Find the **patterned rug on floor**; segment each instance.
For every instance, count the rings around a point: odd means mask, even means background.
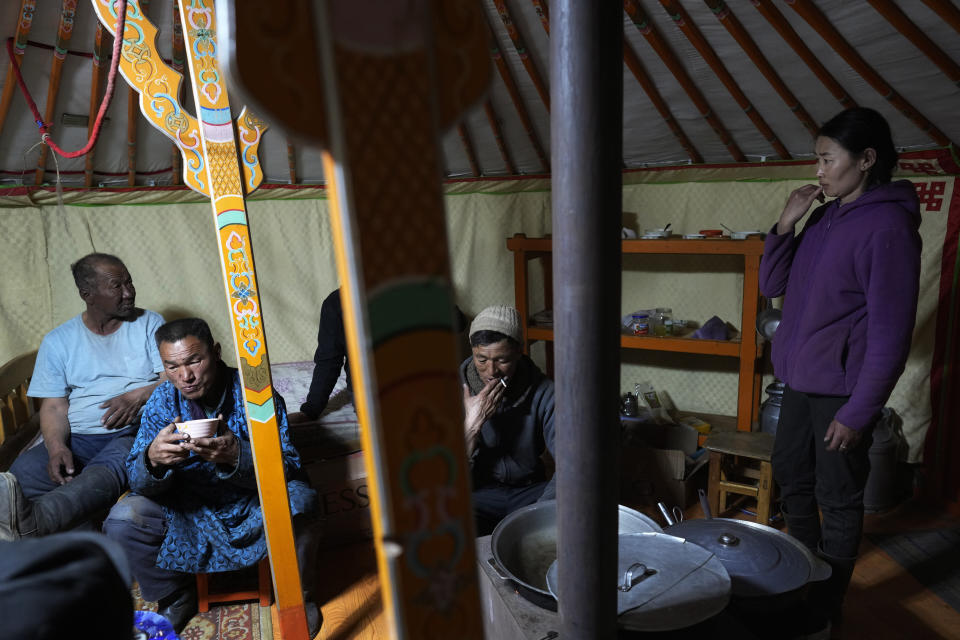
[[[960,529],[935,529],[888,534],[884,533],[874,533],[867,536],[872,543],[878,546],[906,569],[920,582],[956,610],[960,612]]]
[[[180,640],[273,640],[273,634],[269,607],[261,608],[256,601],[246,603],[222,605],[217,604],[211,605],[210,611],[197,614],[179,635]],[[138,588],[135,584],[133,591],[135,610],[144,610],[157,611],[157,603],[144,601],[140,595]]]

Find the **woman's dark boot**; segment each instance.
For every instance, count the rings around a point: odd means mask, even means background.
[[[828,554],[818,547],[816,554],[831,566],[832,573],[829,579],[812,584],[809,599],[812,605],[820,609],[828,618],[834,628],[839,627],[842,619],[842,607],[845,595],[854,571],[856,556],[850,557],[839,557]]]

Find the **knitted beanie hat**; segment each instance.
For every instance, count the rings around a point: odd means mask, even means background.
[[[498,332],[507,336],[519,343],[523,344],[521,321],[519,313],[513,306],[491,306],[484,309],[476,316],[471,325],[469,334],[471,338],[476,332],[485,330]]]

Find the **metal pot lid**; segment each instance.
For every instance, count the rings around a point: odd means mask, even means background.
[[[551,597],[546,584],[546,571],[557,556],[556,500],[547,500],[538,502],[513,512],[500,521],[493,531],[491,539],[491,552],[500,568],[507,578],[528,589],[547,598]],[[651,518],[635,510],[618,504],[618,533],[662,532],[660,525]]]
[[[688,520],[666,528],[668,533],[695,543],[716,554],[727,570],[731,578],[733,594],[740,597],[766,596],[789,592],[802,587],[810,581],[820,581],[830,576],[830,566],[815,556],[798,541],[779,530],[752,522],[718,518],[711,519]]]
[[[694,543],[666,534],[649,532],[619,535],[618,594],[617,608],[619,626],[629,630],[647,632],[660,632],[691,626],[720,613],[728,604],[731,591],[731,581],[727,571],[716,555]],[[558,562],[554,560],[547,573],[547,586],[556,598],[558,582]]]

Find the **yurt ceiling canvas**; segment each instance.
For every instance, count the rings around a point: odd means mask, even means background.
[[[960,139],[960,8],[952,0],[624,0],[623,20],[625,43],[622,72],[624,100],[623,163],[626,168],[680,164],[756,162],[810,158],[815,127],[848,105],[863,105],[882,111],[892,126],[896,145],[906,150],[949,146]],[[547,0],[483,0],[491,31],[492,82],[487,99],[474,107],[442,140],[447,177],[549,174],[550,143],[549,76],[549,6]],[[64,150],[83,148],[106,83],[112,40],[99,26],[90,1],[7,0],[0,11],[0,23],[8,48],[18,57],[28,91],[52,128],[52,137]],[[146,122],[128,86],[118,78],[117,89],[92,157],[67,159],[40,152],[38,126],[7,64],[0,111],[0,185],[29,185],[60,180],[67,185],[163,185],[183,183],[174,173],[176,155],[170,141]],[[324,182],[319,152],[275,127],[267,131],[259,150],[266,183],[314,184]],[[157,45],[162,56],[175,66],[184,64],[183,53],[174,46],[179,23],[175,0],[140,0],[140,7],[159,29]],[[190,111],[190,87],[184,84],[181,100]],[[233,100],[235,116],[243,105]]]

